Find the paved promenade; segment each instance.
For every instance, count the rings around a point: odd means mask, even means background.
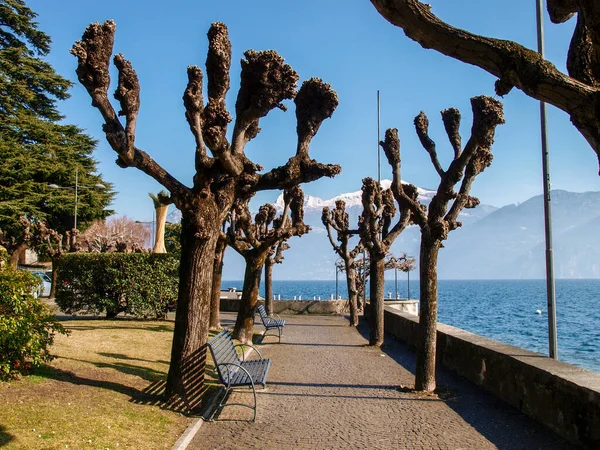
[[[214,417],[217,421],[204,423],[188,448],[201,449],[389,449],[567,449],[572,447],[540,425],[460,378],[442,370],[438,374],[438,386],[445,388],[442,396],[423,396],[399,391],[397,387],[414,385],[414,354],[392,338],[387,336],[383,350],[366,347],[366,330],[363,323],[358,331],[348,326],[347,319],[335,316],[305,316],[285,316],[287,322],[281,344],[270,336],[259,347],[264,357],[272,359],[267,388],[258,394],[258,414],[256,423],[225,421],[235,417],[251,418],[252,410],[236,407],[226,408]],[[238,400],[251,402],[251,394],[235,394]],[[224,314],[223,325],[229,328],[233,316]],[[256,325],[257,330],[263,331],[262,325]]]

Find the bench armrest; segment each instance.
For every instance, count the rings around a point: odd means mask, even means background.
[[[274,317],[278,320],[282,320],[280,316],[279,315],[275,313],[271,313],[269,317],[271,317],[276,316]]]
[[[221,366],[227,366],[228,381],[227,385],[230,386],[232,377],[231,376],[231,371],[230,366],[232,366],[237,367],[237,368],[242,370],[248,377],[248,378],[254,388],[254,381],[248,370],[239,364],[233,363],[221,363],[216,366],[218,368]]]
[[[251,345],[247,344],[238,344],[234,346],[237,347],[242,347],[242,361],[245,361],[245,352],[243,351],[243,347],[249,347],[255,351],[259,356],[260,360],[263,360],[263,358],[261,354],[257,348]]]

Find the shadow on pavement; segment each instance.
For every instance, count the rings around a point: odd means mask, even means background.
[[[544,449],[544,450],[577,448],[567,442],[549,429],[525,415],[510,405],[498,399],[488,392],[456,374],[439,365],[436,369],[437,392],[446,404],[482,435],[501,450]],[[416,366],[416,353],[403,342],[386,332],[384,344],[380,350],[414,375]],[[365,339],[369,340],[369,331],[367,319],[362,319],[357,330]]]

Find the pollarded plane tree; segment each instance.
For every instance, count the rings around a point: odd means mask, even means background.
[[[94,222],[87,230],[80,234],[76,235],[79,239],[77,242],[71,241],[71,251],[86,251],[92,253],[108,253],[112,252],[127,253],[138,253],[145,249],[145,244],[150,236],[150,231],[141,223],[133,221],[125,216],[119,217],[113,216],[106,220]]]
[[[491,152],[496,126],[504,123],[502,104],[497,100],[483,96],[471,98],[473,117],[470,139],[463,148],[459,131],[461,117],[459,111],[453,108],[442,111],[442,120],[453,151],[453,160],[445,171],[438,160],[435,142],[428,136],[428,119],[422,111],[415,119],[415,128],[421,143],[428,153],[440,180],[437,190],[428,207],[421,204],[418,199],[417,188],[413,185],[400,183],[401,164],[400,145],[397,129],[387,129],[384,141],[380,143],[391,166],[394,176],[391,188],[402,210],[409,210],[415,223],[421,228],[420,258],[420,326],[417,355],[415,390],[433,392],[436,386],[435,372],[437,306],[437,260],[439,251],[450,232],[462,225],[457,219],[463,208],[475,208],[480,202],[477,198],[470,196],[470,189],[475,178],[487,167],[491,164],[493,157]],[[458,192],[453,188],[460,182]]]
[[[203,90],[203,73],[198,66],[188,66],[188,80],[183,97],[186,117],[195,140],[195,172],[191,187],[178,180],[135,144],[136,122],[140,105],[140,84],[131,63],[120,53],[113,58],[118,72],[118,86],[114,95],[122,108],[118,115],[108,98],[110,62],[116,26],[112,20],[102,24],[91,24],[71,51],[78,59],[77,74],[104,120],[103,130],[110,145],[118,155],[117,164],[122,167],[136,167],[159,182],[170,194],[176,206],[182,213],[180,280],[172,353],[165,394],[172,401],[182,400],[189,409],[198,405],[204,384],[204,369],[215,250],[220,230],[236,199],[248,199],[258,191],[273,189],[286,189],[327,176],[332,177],[340,172],[340,166],[319,163],[309,157],[310,142],[325,119],[331,116],[338,103],[337,96],[330,86],[318,79],[306,81],[297,93],[298,74],[274,51],[246,51],[241,62],[241,82],[235,106],[236,116],[230,143],[227,137],[227,128],[232,119],[226,108],[226,95],[230,86],[231,45],[226,25],[214,23],[208,33],[209,46],[206,65],[208,103],[204,105]],[[286,110],[282,101],[295,98],[298,141],[296,153],[286,164],[261,174],[263,168],[249,159],[245,153],[245,145],[260,133],[259,120],[275,108]],[[125,117],[125,126],[121,122],[119,115]]]
[[[9,263],[13,268],[17,268],[20,255],[24,250],[28,248],[31,242],[32,234],[31,225],[32,227],[32,221],[24,216],[20,216],[18,222],[18,227],[14,226],[11,233],[4,232],[3,230],[0,230],[0,245],[6,249],[9,255]]]
[[[514,42],[477,35],[454,27],[442,21],[431,12],[431,6],[415,0],[370,0],[381,15],[394,25],[403,29],[406,35],[428,49],[434,49],[441,53],[466,63],[477,66],[498,78],[495,84],[496,93],[501,96],[507,95],[515,86],[528,96],[553,105],[567,113],[573,124],[585,138],[600,159],[600,2],[589,0],[547,0],[547,9],[552,21],[556,23],[566,22],[577,13],[577,21],[567,57],[568,76],[560,71],[551,63],[543,59],[540,54]]]
[[[400,203],[397,193],[389,189],[382,189],[380,184],[371,178],[364,178],[362,189],[362,200],[363,210],[359,219],[358,229],[362,244],[367,250],[369,257],[370,318],[369,322],[370,332],[369,345],[380,347],[384,340],[384,331],[385,259],[394,241],[411,222],[411,211],[405,208],[401,208],[397,222],[392,228],[392,222],[396,214],[395,201]],[[393,183],[401,184],[399,174],[393,173],[394,178]]]
[[[167,253],[164,240],[167,215],[169,205],[173,203],[173,201],[168,193],[162,190],[156,194],[149,193],[149,197],[152,199],[155,210],[156,221],[155,242],[152,251],[154,253]]]
[[[70,251],[70,245],[72,241],[68,238],[63,241],[63,235],[48,227],[44,221],[39,224],[37,236],[34,239],[35,243],[34,245],[37,250],[41,250],[49,256],[52,262],[51,287],[49,298],[55,298],[58,274],[58,261],[64,253]]]
[[[265,280],[265,307],[268,315],[274,313],[273,304],[273,291],[272,287],[273,271],[273,265],[283,263],[284,258],[283,253],[286,250],[291,248],[285,239],[277,244],[272,246],[267,255],[264,268]]]
[[[351,237],[359,233],[357,229],[354,230],[350,229],[349,217],[345,207],[345,201],[341,200],[337,200],[334,207],[331,211],[328,206],[323,208],[321,220],[326,229],[329,240],[334,250],[343,261],[343,267],[339,267],[346,275],[348,295],[348,301],[350,312],[350,326],[358,326],[358,293],[361,280],[357,278],[356,258],[363,248],[360,241],[351,249],[350,242]],[[333,229],[336,233],[336,240],[333,236]]]
[[[414,266],[416,259],[408,257],[406,253],[401,253],[398,257],[390,253],[387,256],[385,263],[385,271],[391,270],[395,270],[407,271],[409,266]]]
[[[246,263],[242,295],[239,310],[232,335],[243,343],[252,343],[255,309],[257,305],[261,274],[267,257],[272,247],[295,236],[301,236],[309,232],[310,227],[303,223],[303,211],[304,195],[302,189],[298,186],[284,191],[284,208],[280,216],[276,217],[277,212],[273,205],[267,204],[261,206],[253,221],[247,201],[237,201],[232,212],[234,217],[227,233],[228,245],[241,255]]]
[[[414,257],[410,257],[405,253],[403,253],[398,257],[391,255],[386,262],[386,270],[394,269],[395,270],[399,270],[407,274],[408,278],[408,284],[410,279],[410,272],[416,268],[416,260]],[[410,285],[407,286],[408,299],[410,300]]]

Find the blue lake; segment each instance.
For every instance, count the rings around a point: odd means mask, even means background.
[[[439,322],[458,327],[483,336],[543,354],[548,354],[548,324],[545,280],[441,280],[439,284]],[[600,280],[556,280],[558,339],[558,355],[560,360],[600,373]],[[336,281],[273,281],[273,293],[281,295],[281,299],[290,299],[300,296],[304,299],[320,298],[327,301],[336,291]],[[407,281],[404,276],[398,280],[398,295],[402,298],[407,298]],[[396,295],[396,283],[393,279],[386,281],[386,297]],[[419,298],[418,280],[410,280],[411,298]],[[223,281],[222,288],[235,287],[241,290],[243,281]],[[338,285],[338,296],[347,297],[344,278],[340,278]],[[260,292],[264,297],[264,285]],[[543,314],[536,314],[537,309]]]

